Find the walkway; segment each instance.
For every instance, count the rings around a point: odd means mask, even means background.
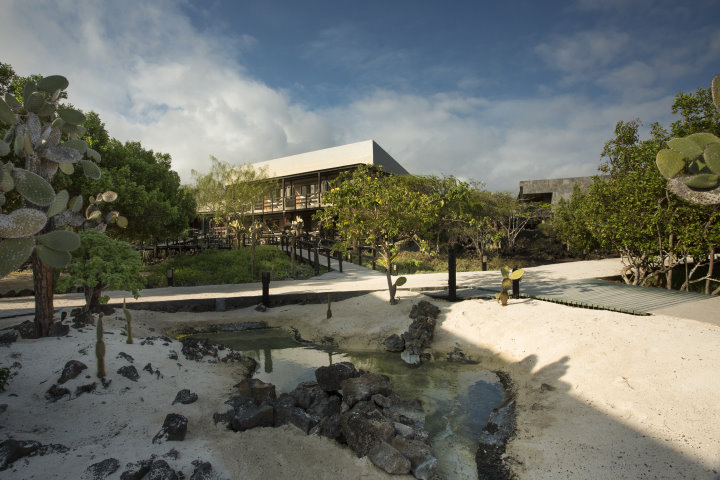
[[[720,296],[710,297],[700,294],[618,284],[587,277],[591,275],[601,278],[616,275],[620,267],[619,259],[564,263],[528,268],[521,282],[521,294],[536,298],[560,303],[644,314],[664,314],[703,321],[720,325]],[[343,261],[343,274],[335,270],[304,281],[275,281],[270,284],[270,295],[313,295],[329,293],[387,291],[386,274]],[[248,284],[216,285],[193,287],[172,287],[143,290],[137,302],[188,302],[221,299],[230,302],[234,299],[259,302],[262,286],[258,283]],[[481,272],[461,272],[457,274],[458,296],[492,297],[499,290],[500,274],[496,271]],[[447,290],[447,273],[407,275],[408,282],[399,290],[432,291]],[[26,297],[0,299],[0,319],[32,314],[34,309],[33,299]],[[84,305],[83,294],[55,295],[55,305],[57,309],[76,307]],[[111,304],[120,304],[125,297],[129,305],[135,302],[129,292],[108,292]],[[332,267],[337,269],[337,262],[333,261]]]

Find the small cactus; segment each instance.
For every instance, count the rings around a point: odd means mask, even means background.
[[[407,278],[403,276],[399,276],[393,285],[393,294],[397,293],[397,288],[404,285],[407,281]]]
[[[130,311],[126,307],[126,303],[124,298],[123,303],[122,309],[126,319],[127,340],[126,341],[127,344],[133,344],[132,321],[132,317]]]
[[[96,328],[96,334],[97,338],[95,350],[97,361],[97,376],[102,379],[106,376],[105,363],[105,359],[106,347],[104,342],[103,333],[104,335],[103,326],[103,315],[102,311],[99,315]]]
[[[500,302],[502,306],[507,306],[507,302],[509,298],[509,291],[512,287],[512,283],[514,280],[518,280],[522,277],[524,273],[524,269],[519,269],[512,271],[510,269],[506,264],[500,270],[503,278],[501,285],[501,292],[496,295],[496,299]]]

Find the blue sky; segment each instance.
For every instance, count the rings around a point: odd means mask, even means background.
[[[479,1],[160,1],[4,0],[0,22],[0,61],[10,63],[19,74],[63,74],[70,79],[69,100],[82,109],[98,111],[112,136],[122,140],[140,140],[146,148],[169,153],[184,182],[191,182],[190,170],[207,171],[210,154],[230,163],[249,163],[373,138],[413,174],[448,174],[485,181],[489,190],[515,190],[519,180],[595,174],[604,142],[611,138],[616,121],[636,119],[668,125],[673,119],[670,109],[675,94],[708,87],[712,76],[720,72],[720,2],[715,0],[673,1],[658,0]]]

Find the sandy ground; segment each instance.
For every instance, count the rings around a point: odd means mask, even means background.
[[[457,346],[487,368],[509,372],[516,385],[518,405],[518,430],[507,451],[507,462],[521,479],[564,478],[717,478],[720,467],[720,407],[717,401],[720,379],[720,326],[666,315],[640,316],[580,309],[523,298],[503,307],[493,301],[473,300],[456,303],[432,301],[442,308],[431,353],[440,358]],[[212,424],[211,413],[220,411],[238,379],[228,365],[168,359],[170,349],[180,353],[180,344],[127,345],[120,333],[124,321],[118,313],[109,317],[106,336],[109,388],[48,403],[43,395],[58,378],[65,362],[76,358],[90,368],[64,386],[74,392],[76,387],[95,381],[94,330],[71,331],[71,338],[22,340],[0,350],[0,366],[19,363],[0,401],[8,406],[0,415],[0,441],[9,438],[64,444],[71,450],[18,461],[8,470],[0,471],[0,478],[80,478],[88,466],[111,456],[120,460],[121,468],[108,478],[118,478],[126,463],[165,454],[173,447],[181,453],[177,459],[165,459],[189,478],[196,458],[211,462],[219,478],[277,479],[390,478],[367,461],[323,438],[307,437],[292,427],[233,433]],[[400,304],[390,307],[383,292],[332,303],[333,318],[326,320],[326,305],[284,306],[263,313],[250,309],[205,314],[134,312],[136,338],[157,335],[181,325],[262,320],[273,326],[296,327],[305,339],[318,340],[331,335],[342,349],[377,350],[386,336],[407,330],[411,306],[424,298],[420,293],[403,292]],[[151,444],[167,413],[181,413],[190,419],[186,441]],[[128,361],[116,356],[121,350],[132,356],[141,380],[133,383],[114,372]],[[177,392],[185,387],[199,393],[198,403],[170,405]],[[163,373],[161,379],[140,369],[148,363]]]

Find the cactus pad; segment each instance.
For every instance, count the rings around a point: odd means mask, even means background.
[[[88,177],[94,180],[100,179],[101,175],[101,171],[97,165],[93,162],[88,160],[81,160],[81,166],[82,164],[84,174]]]
[[[87,143],[80,139],[70,139],[62,144],[63,146],[72,148],[83,154],[87,151],[88,147]]]
[[[85,115],[81,112],[74,109],[68,108],[58,108],[57,112],[60,118],[62,118],[65,123],[74,126],[78,126],[82,125],[85,121]]]
[[[72,258],[70,253],[65,251],[60,251],[41,245],[37,245],[36,250],[38,256],[43,263],[54,268],[63,268],[69,264]]]
[[[674,138],[668,142],[668,146],[673,150],[681,153],[686,159],[693,160],[703,154],[703,148],[694,141],[688,137],[683,137],[681,138]]]
[[[43,229],[47,222],[47,216],[41,211],[29,208],[20,208],[7,215],[0,214],[0,237],[5,238],[16,238],[29,237],[37,233]]]
[[[673,177],[680,173],[685,167],[685,163],[684,156],[680,153],[674,150],[668,149],[664,149],[657,153],[656,163],[661,174],[668,179]]]
[[[703,155],[703,157],[707,166],[713,173],[720,174],[720,143],[713,143],[706,146]]]
[[[63,144],[61,145],[50,145],[42,149],[40,153],[41,157],[48,160],[58,163],[78,163],[82,158],[83,153],[72,147],[67,145],[68,141]]]
[[[0,168],[0,191],[5,192],[9,192],[13,190],[15,185],[14,181],[11,175],[10,171],[4,168]]]
[[[711,189],[717,187],[720,182],[720,175],[716,174],[703,173],[703,174],[694,175],[687,179],[684,183],[689,187],[695,189]]]
[[[36,205],[41,206],[49,206],[53,201],[55,197],[55,193],[53,187],[47,181],[37,174],[27,170],[19,168],[14,168],[12,173],[15,183],[16,190],[26,199]]]
[[[38,113],[42,108],[45,104],[45,102],[43,94],[39,92],[33,92],[30,96],[29,100],[24,104],[27,110],[34,113]]]
[[[17,118],[15,114],[10,107],[4,100],[0,99],[0,122],[10,125],[16,124],[16,118]]]
[[[86,153],[89,158],[98,164],[101,160],[101,155],[96,151],[91,148],[88,147]]]
[[[518,269],[516,270],[515,270],[511,273],[510,274],[508,278],[511,280],[518,280],[523,276],[524,272],[524,270],[522,269]]]
[[[47,217],[52,217],[64,211],[67,207],[68,202],[69,198],[69,194],[66,190],[62,190],[56,194],[55,198],[53,202],[50,206],[47,212]]]
[[[0,278],[18,269],[30,256],[34,248],[34,242],[32,238],[20,238],[16,239],[7,239],[0,243]]]
[[[0,157],[7,155],[10,151],[11,149],[9,144],[2,140],[0,140]]]
[[[63,230],[56,230],[40,236],[37,239],[38,244],[43,245],[53,250],[64,252],[70,252],[80,247],[81,241],[80,236],[71,231]]]
[[[53,75],[51,76],[45,77],[40,80],[37,85],[37,88],[42,91],[51,94],[58,90],[65,90],[69,86],[69,82],[66,77],[59,75]]]
[[[126,217],[122,216],[118,216],[116,220],[116,222],[117,226],[124,229],[125,227],[126,229],[128,225],[128,221]]]
[[[5,97],[5,101],[12,111],[16,112],[20,110],[22,106],[18,100],[9,92],[6,92]]]
[[[72,163],[59,163],[58,165],[60,170],[65,174],[68,175],[72,175],[74,172],[74,167]]]
[[[115,201],[118,197],[117,193],[112,191],[105,191],[101,196],[102,200],[107,203],[110,203]]]

